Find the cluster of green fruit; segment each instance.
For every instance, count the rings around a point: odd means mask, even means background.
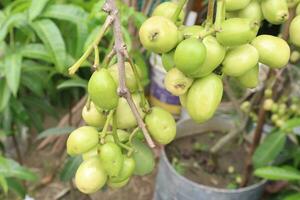
[[[264,102],[264,109],[269,112],[270,112],[270,119],[272,124],[278,127],[281,127],[284,123],[286,121],[291,118],[298,117],[300,116],[300,112],[299,107],[300,109],[300,104],[299,97],[289,98],[286,96],[282,96],[279,100],[275,102],[272,98],[267,98]]]
[[[174,95],[179,96],[182,106],[186,108],[192,119],[199,123],[206,121],[212,117],[222,99],[223,89],[222,76],[225,75],[235,78],[244,86],[248,88],[253,88],[257,86],[259,82],[259,67],[258,63],[262,63],[273,69],[283,68],[288,63],[290,56],[290,48],[286,41],[278,37],[270,35],[261,35],[257,36],[261,21],[264,19],[273,24],[281,24],[287,20],[289,15],[287,0],[220,0],[217,3],[217,13],[214,25],[205,25],[183,26],[184,12],[180,13],[175,21],[174,18],[177,12],[178,4],[170,2],[165,2],[157,6],[154,10],[152,16],[143,23],[139,32],[140,40],[145,49],[155,53],[161,54],[163,66],[167,72],[164,83],[167,90]],[[295,30],[300,28],[299,22],[294,22],[297,18],[292,22],[290,34],[294,44],[300,43],[299,31]]]
[[[94,193],[106,184],[113,188],[120,188],[127,184],[133,174],[138,175],[144,175],[150,173],[153,169],[155,163],[151,149],[143,143],[144,137],[141,131],[138,127],[137,121],[126,99],[118,96],[119,73],[117,63],[107,68],[97,69],[92,75],[88,84],[88,93],[90,98],[82,111],[82,117],[86,125],[75,130],[71,133],[67,141],[67,151],[70,156],[81,155],[84,161],[80,164],[75,176],[75,183],[79,190],[84,193]],[[133,101],[151,136],[157,143],[166,144],[170,142],[175,138],[176,132],[176,124],[171,114],[164,110],[157,107],[149,108],[149,104],[145,99],[144,94],[138,92],[138,80],[133,71],[133,66],[126,62],[125,67],[126,75],[125,79],[126,85],[132,96]]]
[[[300,116],[300,101],[299,97],[290,97],[283,95],[275,102],[272,98],[272,90],[270,89],[266,89],[264,95],[266,99],[264,101],[263,107],[265,110],[269,112],[269,124],[280,128],[288,119]],[[257,116],[250,102],[246,101],[241,104],[241,110],[246,113],[251,117],[253,121],[257,121]]]

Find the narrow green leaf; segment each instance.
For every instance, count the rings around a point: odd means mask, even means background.
[[[8,187],[22,198],[25,198],[26,192],[26,190],[19,181],[13,178],[8,178],[6,179],[7,181]]]
[[[52,136],[56,136],[60,135],[69,134],[74,130],[75,130],[75,127],[52,127],[54,128],[50,128],[46,130],[45,130],[38,135],[37,139],[46,138],[44,137]]]
[[[69,79],[71,80],[67,80],[61,83],[57,86],[57,90],[58,88],[59,90],[68,88],[73,87],[80,87],[85,88],[87,87],[87,83],[88,83],[86,80],[82,79]]]
[[[254,171],[254,175],[268,180],[276,180],[291,181],[300,180],[300,171],[297,170],[297,169],[289,167],[280,167],[269,166],[265,167],[259,168]]]
[[[0,79],[0,113],[2,112],[7,105],[9,101],[11,94],[9,89],[6,83],[5,79]]]
[[[44,64],[39,63],[32,60],[24,60],[22,63],[22,73],[28,73],[35,72],[39,73],[45,71],[49,71],[53,70],[53,68]]]
[[[52,116],[56,118],[58,118],[58,114],[54,107],[50,105],[50,103],[44,99],[37,97],[31,96],[27,96],[22,98],[22,102],[26,103],[24,104],[30,107],[35,108],[46,113],[51,115]]]
[[[21,84],[31,91],[36,95],[42,97],[44,95],[44,91],[43,84],[41,84],[39,80],[38,83],[34,77],[36,76],[32,73],[26,73],[22,75],[21,80]]]
[[[44,19],[36,21],[32,24],[33,28],[41,40],[42,40],[46,47],[51,53],[53,59],[54,59],[58,72],[62,72],[65,70],[66,54],[66,49],[65,44],[60,31],[57,26],[54,22],[48,19]]]
[[[45,61],[51,63],[53,62],[51,54],[46,48],[43,44],[37,44],[31,43],[33,44],[28,44],[23,47],[22,49],[22,53],[23,57],[40,60]]]
[[[49,0],[32,0],[31,7],[30,5],[29,12],[29,19],[30,21],[34,20],[37,16],[39,16],[47,4]]]
[[[0,185],[5,194],[7,194],[8,191],[8,187],[7,182],[4,176],[0,174]]]
[[[88,28],[87,24],[83,23],[77,23],[76,30],[77,28],[77,34],[76,43],[77,41],[76,48],[76,56],[79,57],[83,54],[83,50],[85,42],[88,36]]]
[[[5,57],[5,73],[6,79],[8,86],[13,94],[16,96],[18,91],[20,81],[21,73],[22,61],[22,57],[20,53],[16,52],[9,54]]]
[[[55,4],[57,5],[52,5],[50,6],[44,11],[43,16],[45,17],[52,18],[56,19],[69,21],[76,24],[79,23],[86,23],[87,17],[88,15],[86,11],[80,7],[75,5],[59,4]]]
[[[82,162],[82,158],[81,156],[77,156],[75,157],[69,157],[62,170],[60,174],[60,179],[65,182],[68,181],[70,181],[74,176],[79,166]]]
[[[11,159],[5,158],[1,156],[0,157],[0,174],[4,175],[6,177],[14,177],[20,179],[26,180],[33,181],[37,180],[37,175],[26,168],[20,165],[15,161]]]
[[[268,135],[265,139],[262,144],[260,144],[258,148],[256,150],[253,156],[253,163],[256,169],[257,168],[262,167],[267,165],[275,159],[282,150],[285,144],[286,139],[286,135],[284,133],[280,132],[276,132]]]
[[[0,41],[4,40],[8,33],[9,29],[17,25],[24,24],[26,23],[26,15],[23,13],[17,13],[12,15],[11,15],[6,18],[5,19],[1,25],[0,28]]]

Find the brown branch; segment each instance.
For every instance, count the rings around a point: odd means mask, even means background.
[[[138,125],[142,130],[145,138],[148,144],[151,148],[155,147],[153,140],[152,140],[144,122],[140,114],[137,109],[137,108],[132,99],[132,97],[126,85],[125,80],[125,64],[126,46],[123,40],[123,38],[121,30],[121,24],[117,7],[116,8],[115,0],[107,0],[103,7],[103,10],[107,12],[113,17],[114,17],[113,24],[113,32],[115,39],[115,51],[116,51],[119,74],[119,83],[118,94],[120,97],[124,97],[127,101],[137,121]]]

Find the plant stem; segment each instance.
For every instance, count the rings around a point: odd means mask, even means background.
[[[106,56],[103,61],[102,66],[105,68],[107,68],[112,58],[115,56],[116,52],[114,48],[112,48],[112,49]]]
[[[18,142],[14,133],[12,136],[12,139],[15,149],[18,161],[22,166],[23,162],[23,161],[21,153]]]
[[[215,4],[215,0],[209,0],[208,3],[208,10],[207,14],[206,23],[205,29],[207,30],[211,27],[213,23],[214,9]]]
[[[102,132],[101,130],[100,135],[101,141],[99,141],[103,144],[105,142],[104,140],[107,134],[108,126],[109,128],[110,123],[112,120],[115,110],[111,110],[108,115],[104,126]]]
[[[144,89],[142,85],[140,77],[137,70],[136,66],[133,61],[131,57],[129,55],[127,50],[125,50],[125,55],[130,64],[131,68],[132,68],[135,78],[137,82],[138,88],[138,93],[140,94],[141,100],[141,106],[143,110],[143,111],[148,112],[149,112],[149,108],[150,109],[145,97],[144,93]]]
[[[126,86],[125,81],[125,56],[126,46],[123,40],[123,38],[121,30],[121,24],[117,8],[115,2],[115,0],[107,0],[103,7],[103,10],[107,12],[111,15],[114,20],[113,21],[113,32],[115,39],[115,48],[117,56],[118,63],[119,77],[119,83],[118,94],[120,97],[124,97],[127,101],[137,121],[138,125],[142,130],[148,145],[152,148],[156,147],[152,139],[140,114],[137,109],[137,108],[132,99],[132,98],[131,94]]]
[[[188,0],[179,0],[179,2],[176,10],[175,11],[175,12],[172,17],[171,20],[175,23],[177,20],[184,6],[187,1]]]
[[[132,132],[129,137],[129,144],[132,144],[132,141],[137,132],[138,132],[139,128],[138,126],[137,128],[135,128]]]
[[[69,74],[72,75],[76,73],[76,72],[82,64],[89,56],[92,52],[95,46],[99,46],[98,45],[106,32],[112,23],[114,19],[113,17],[109,16],[108,15],[105,22],[101,28],[97,36],[94,41],[90,44],[88,48],[75,64],[68,69],[69,70]]]
[[[221,31],[221,25],[225,18],[225,0],[217,0],[217,6],[216,15],[215,26],[215,30],[220,31]]]

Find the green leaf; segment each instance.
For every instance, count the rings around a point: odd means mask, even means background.
[[[284,133],[280,132],[276,132],[268,135],[265,139],[262,144],[260,144],[258,148],[256,150],[253,156],[253,163],[256,169],[257,168],[262,167],[267,165],[275,159],[282,150],[284,147],[286,139],[286,135]]]
[[[37,16],[39,16],[45,7],[49,0],[32,0],[31,7],[30,5],[29,12],[29,19],[30,21],[34,20]]]
[[[295,128],[298,127],[300,127],[300,118],[295,118],[291,119],[285,122],[281,128],[282,131],[290,131]]]
[[[3,192],[4,190],[4,192],[6,195],[8,191],[8,187],[7,182],[4,176],[2,175],[0,175],[0,187],[1,185]]]
[[[12,177],[25,180],[33,181],[37,180],[37,175],[26,168],[20,165],[15,161],[11,159],[5,158],[1,156],[0,157],[0,174],[6,177]]]
[[[64,89],[72,87],[80,87],[85,88],[87,87],[87,83],[88,83],[86,80],[82,79],[69,79],[71,80],[67,80],[59,84],[57,87],[58,90]]]
[[[76,42],[77,42],[76,47],[76,56],[78,57],[82,55],[83,54],[83,50],[85,42],[88,36],[88,26],[86,24],[82,23],[78,23],[76,27],[77,31],[77,35]]]
[[[52,127],[54,128],[50,128],[46,130],[45,130],[38,135],[37,139],[46,138],[44,137],[52,136],[56,136],[61,135],[68,134],[74,130],[75,130],[75,127]]]
[[[13,111],[13,116],[15,120],[18,120],[25,124],[26,123],[27,123],[29,119],[28,112],[25,108],[21,101],[19,101],[15,98],[11,98],[10,102],[12,113]]]
[[[16,13],[18,14],[14,14],[7,17],[1,25],[0,28],[0,41],[4,40],[6,36],[7,35],[9,30],[13,27],[17,25],[24,24],[26,23],[26,15],[23,13]]]
[[[25,198],[26,192],[26,190],[19,181],[13,178],[9,178],[5,179],[7,180],[8,187],[12,190],[22,198]]]
[[[51,52],[52,58],[53,58],[56,65],[57,70],[62,73],[65,69],[66,55],[66,49],[65,44],[60,31],[57,26],[54,22],[48,19],[44,19],[36,21],[32,24],[33,28],[41,40],[42,40],[49,52]]]
[[[5,79],[0,79],[0,113],[2,112],[7,105],[9,101],[11,94],[9,89],[6,83]]]
[[[299,200],[300,198],[300,193],[295,193],[291,194],[283,198],[285,199],[282,200]]]
[[[56,118],[58,118],[58,114],[54,107],[49,104],[49,102],[44,99],[32,96],[25,96],[27,97],[23,97],[22,100],[26,105],[44,112],[51,115],[52,116]]]
[[[52,5],[50,6],[44,11],[43,16],[45,17],[52,18],[56,19],[69,21],[76,24],[79,23],[86,23],[87,17],[88,15],[86,11],[80,7],[75,5],[59,4],[55,5]]]
[[[62,170],[60,174],[60,179],[65,182],[68,181],[70,181],[74,176],[79,166],[82,162],[82,158],[81,156],[77,156],[75,157],[69,157]]]
[[[17,94],[20,82],[21,73],[22,61],[22,57],[20,53],[16,52],[14,53],[8,54],[5,58],[5,73],[7,84],[14,96],[18,95]]]
[[[299,172],[296,168],[288,167],[280,167],[269,166],[265,167],[259,168],[254,171],[254,175],[268,180],[276,180],[291,181],[300,180],[300,170]]]
[[[23,74],[21,78],[21,84],[38,96],[42,97],[44,95],[43,86],[38,80],[38,83],[34,77],[34,74],[30,73],[25,73],[27,74]]]
[[[28,44],[23,47],[22,49],[22,53],[23,57],[40,60],[45,61],[51,63],[53,62],[51,54],[46,48],[43,44],[37,44],[31,43],[33,44]]]
[[[45,71],[50,71],[54,69],[44,64],[39,63],[31,60],[24,60],[22,64],[22,72],[25,73],[29,73],[34,72],[39,73]]]

